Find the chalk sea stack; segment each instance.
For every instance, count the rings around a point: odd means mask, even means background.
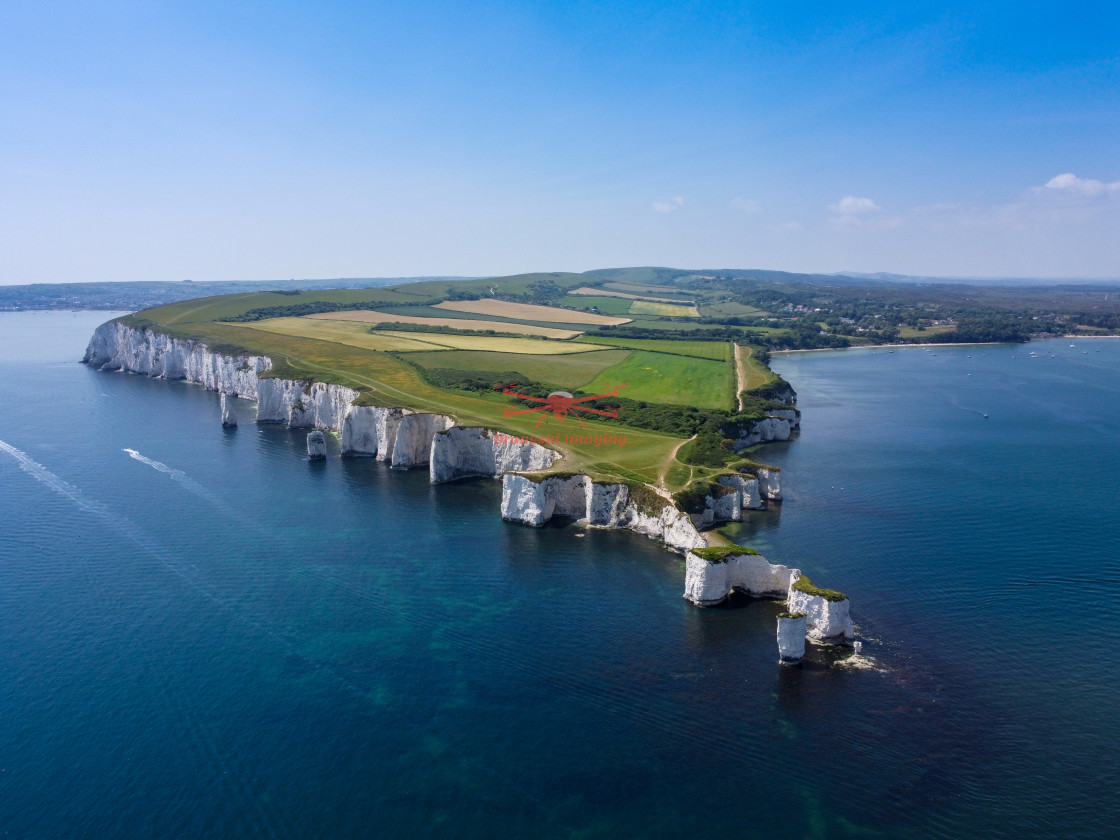
[[[779,662],[783,665],[791,666],[799,664],[805,653],[807,628],[807,616],[803,613],[793,613],[783,612],[777,616],[777,641],[780,657]]]
[[[325,437],[322,431],[316,430],[307,434],[307,444],[308,458],[311,460],[323,460],[326,456],[326,444]]]
[[[231,399],[224,391],[220,396],[222,426],[225,428],[236,428],[238,424],[238,420],[235,412],[233,408]]]

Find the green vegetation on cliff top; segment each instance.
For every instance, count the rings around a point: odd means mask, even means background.
[[[918,286],[821,275],[800,275],[758,270],[690,270],[644,267],[572,273],[557,272],[462,280],[438,279],[366,288],[299,290],[291,288],[191,299],[147,309],[124,320],[180,338],[201,340],[217,352],[266,354],[275,362],[271,375],[340,383],[359,390],[359,402],[451,414],[461,423],[482,425],[517,434],[558,438],[565,469],[586,469],[600,477],[659,485],[670,493],[728,470],[752,470],[722,444],[743,425],[771,410],[788,387],[767,368],[768,351],[896,340],[1022,340],[1036,333],[1120,331],[1120,296],[1090,287],[1018,288],[935,283]],[[390,314],[457,318],[453,310],[432,310],[439,301],[492,298],[586,311],[630,311],[630,299],[594,293],[596,289],[696,302],[699,320],[633,313],[630,324],[578,328],[586,334],[574,342],[512,339],[504,336],[454,336],[416,330],[368,330],[360,337],[342,328],[293,326],[294,319],[312,312],[370,309]],[[625,383],[618,396],[584,404],[591,408],[620,410],[617,420],[573,412],[561,419],[536,413],[505,418],[504,411],[530,404],[492,391],[490,385],[509,379],[512,372],[527,386],[569,390],[581,397]],[[625,446],[588,447],[564,442],[568,434],[626,436]],[[491,321],[497,333],[518,319],[472,314],[469,319]],[[693,434],[701,437],[675,457],[676,449]],[[730,354],[732,341],[740,347],[738,370]],[[736,410],[736,390],[742,390],[742,407]],[[577,347],[589,357],[577,360]]]
[[[793,585],[793,589],[799,592],[812,596],[818,596],[832,602],[836,602],[847,600],[847,596],[834,590],[826,589],[814,586],[808,577],[802,575]]]
[[[742,335],[717,326],[683,334],[674,321],[644,314],[635,320],[636,334],[628,335],[623,327],[579,327],[587,333],[577,341],[409,329],[370,329],[367,323],[302,319],[307,314],[353,309],[454,318],[457,313],[432,307],[441,301],[496,297],[508,300],[582,309],[595,298],[567,294],[574,287],[602,287],[614,278],[588,274],[544,273],[465,281],[438,280],[379,288],[302,291],[289,289],[187,300],[148,309],[121,320],[178,338],[199,340],[220,353],[268,355],[274,366],[265,376],[322,381],[351,387],[359,392],[358,404],[395,406],[451,415],[461,424],[478,425],[538,440],[563,452],[556,469],[584,470],[598,478],[625,482],[632,488],[644,485],[695,495],[699,485],[686,489],[700,475],[675,457],[681,443],[704,428],[714,429],[730,421],[747,422],[760,411],[761,402],[741,416],[733,410],[737,376],[730,339],[689,340],[687,336]],[[576,409],[559,418],[548,412],[506,413],[540,406],[539,402],[504,395],[493,386],[516,384],[516,390],[542,399],[555,389],[572,390],[585,408],[619,412],[615,419]],[[754,380],[774,377],[746,348]],[[495,334],[517,319],[471,314],[470,319],[493,321]],[[586,397],[616,389],[620,395],[586,402]],[[710,493],[718,495],[730,490],[712,482]],[[701,306],[703,297],[689,293]],[[654,508],[656,499],[642,499]]]
[[[760,556],[759,552],[751,548],[733,544],[692,549],[691,553],[710,563],[723,563],[733,556],[751,555]]]

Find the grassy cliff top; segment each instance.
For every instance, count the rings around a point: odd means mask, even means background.
[[[732,556],[753,555],[760,556],[759,552],[751,548],[733,544],[718,546],[692,549],[691,553],[710,563],[724,563]]]
[[[631,316],[644,338],[627,340],[611,322],[611,334],[597,332],[605,319],[579,313],[588,323],[568,324],[581,334],[578,341],[530,335],[509,336],[511,325],[537,323],[517,317],[529,300],[536,304],[531,317],[577,320],[574,310],[554,301],[568,299],[567,291],[601,281],[587,275],[552,273],[467,281],[434,281],[368,289],[278,290],[200,298],[154,307],[120,319],[129,325],[204,343],[216,353],[266,355],[274,362],[268,376],[319,381],[347,386],[359,391],[358,404],[397,407],[452,416],[460,425],[481,426],[536,440],[563,453],[552,471],[583,472],[598,479],[681,490],[692,476],[676,458],[677,449],[689,436],[679,419],[699,410],[733,414],[736,376],[734,356],[729,341],[689,342],[666,330],[666,341],[648,337],[661,334],[647,327],[672,324],[670,319],[638,314]],[[593,404],[602,410],[620,406],[618,417],[609,420],[582,409],[557,418],[552,411],[528,411],[541,405],[539,399],[507,397],[491,386],[523,383],[536,378],[546,396],[551,388],[605,395]],[[471,330],[457,329],[454,320],[462,315],[437,303],[484,300],[490,313],[470,313]],[[411,313],[408,329],[374,329],[367,319],[374,312]],[[481,334],[478,319],[493,321],[494,335]],[[330,312],[330,321],[306,317]],[[668,418],[662,426],[656,422],[659,412]],[[554,296],[541,300],[532,296],[539,293]]]
[[[826,589],[814,586],[808,577],[802,575],[793,585],[793,589],[811,596],[818,596],[832,602],[836,602],[847,600],[847,596],[834,590]]]

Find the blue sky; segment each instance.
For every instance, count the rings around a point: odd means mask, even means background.
[[[0,15],[0,283],[106,280],[244,279],[442,274],[474,275],[635,265],[872,271],[961,276],[1120,277],[1120,3],[1043,3],[545,2],[64,2],[5,0]]]

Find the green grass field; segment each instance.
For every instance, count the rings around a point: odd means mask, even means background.
[[[482,278],[471,280],[435,280],[404,284],[392,288],[415,299],[434,296],[437,302],[446,297],[448,288],[487,295],[498,294],[523,295],[535,284],[543,281],[554,283],[564,289],[574,288],[586,284],[588,278],[584,275],[561,272],[540,272],[500,277]]]
[[[899,329],[899,336],[902,338],[918,338],[931,336],[953,331],[956,325],[935,325],[924,328],[926,330],[920,330],[910,327],[904,327]]]
[[[585,386],[583,390],[604,391],[622,382],[626,383],[620,394],[634,400],[712,408],[729,409],[733,384],[733,367],[725,362],[639,350],[635,350],[622,362],[604,370]]]
[[[499,336],[483,336],[397,331],[385,331],[389,334],[412,339],[448,348],[464,350],[486,350],[512,354],[524,354],[548,356],[592,352],[600,348],[590,345],[567,341]]]
[[[635,320],[629,324],[623,325],[609,334],[613,335],[624,336],[627,330],[634,328],[677,331],[684,329],[717,330],[725,329],[722,324],[702,324],[692,321],[686,322],[666,320],[662,320],[656,316],[648,315],[631,315]],[[594,336],[599,335],[594,331],[589,331],[587,335]]]
[[[602,345],[607,345],[701,358],[727,362],[732,358],[731,347],[728,342],[684,341],[659,341],[655,339],[638,339],[600,335],[584,336],[580,337],[577,341]]]
[[[593,296],[600,296],[615,297],[630,300],[644,300],[657,302],[678,303],[692,306],[695,302],[692,298],[661,297],[644,294],[638,294],[607,289],[600,289],[581,287],[571,291],[568,297]]]
[[[428,369],[440,368],[480,372],[496,376],[515,371],[525,378],[566,388],[578,388],[589,382],[605,369],[622,362],[630,352],[620,349],[558,356],[528,355],[485,351],[450,350],[409,353],[407,360]]]
[[[686,305],[665,303],[641,300],[636,300],[631,303],[628,311],[632,314],[640,314],[676,317],[699,317],[699,313],[695,305]]]
[[[552,326],[545,327],[533,326],[517,322],[502,323],[480,319],[467,319],[440,317],[433,318],[382,312],[378,310],[363,309],[311,314],[302,317],[310,320],[345,321],[368,324],[385,324],[387,328],[399,323],[401,330],[420,331],[426,327],[446,327],[452,329],[485,332],[493,332],[564,340],[574,338],[581,334],[583,330],[568,330]]]
[[[266,292],[228,295],[184,301],[157,307],[144,311],[143,316],[156,323],[167,325],[210,322],[223,318],[239,315],[251,309],[276,306],[289,306],[310,301],[326,301],[335,303],[354,304],[376,301],[391,304],[418,300],[416,296],[406,295],[384,288],[367,289],[307,291],[294,295]]]
[[[702,303],[700,307],[701,315],[715,317],[731,317],[735,316],[746,317],[756,317],[765,316],[769,313],[755,307],[735,302],[719,302],[717,303]]]
[[[627,292],[647,292],[657,294],[670,294],[674,295],[682,293],[675,286],[666,284],[662,285],[649,283],[615,281],[610,281],[603,284],[604,288],[612,289]]]
[[[609,282],[602,285],[606,289],[645,297],[652,295],[676,298],[682,298],[687,302],[691,303],[692,299],[688,292],[680,290],[672,286],[661,286],[646,284],[637,284]]]
[[[604,314],[622,317],[629,317],[630,299],[605,296],[585,296],[567,295],[558,299],[558,303],[568,306],[581,307],[594,307]]]
[[[368,324],[349,321],[334,321],[299,318],[279,318],[247,323],[246,328],[275,334],[324,340],[375,351],[435,350],[443,346],[423,340],[411,339],[389,331],[371,332]]]
[[[280,318],[247,323],[246,328],[282,335],[319,339],[371,350],[394,350],[402,352],[439,349],[492,350],[504,353],[516,353],[534,355],[582,354],[600,349],[594,346],[574,342],[503,336],[480,336],[383,330],[371,331],[369,325],[361,322],[302,318]]]

